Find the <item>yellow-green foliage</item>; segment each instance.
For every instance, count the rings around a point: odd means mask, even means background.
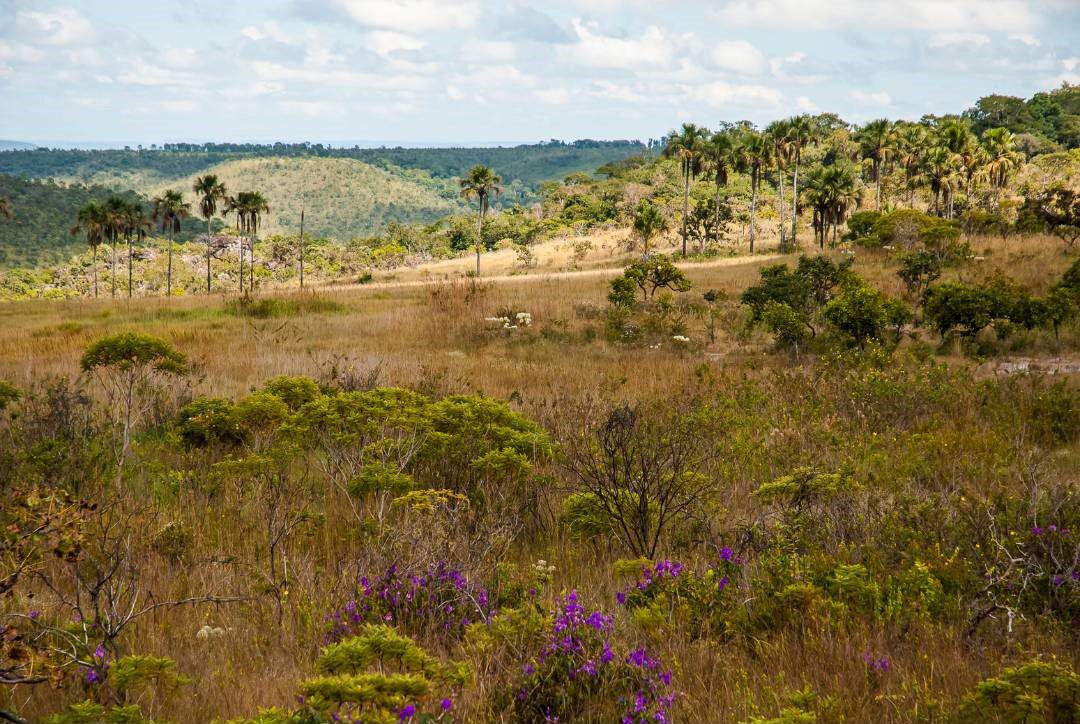
[[[1053,661],[1044,662],[1036,661],[1020,666],[1007,669],[998,676],[984,680],[962,702],[956,718],[958,724],[1074,724],[1080,720],[1080,677],[1071,668]]]

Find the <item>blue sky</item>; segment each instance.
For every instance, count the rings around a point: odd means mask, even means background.
[[[748,119],[759,123],[805,111],[833,111],[854,122],[882,116],[911,118],[964,109],[993,91],[1023,96],[1080,79],[1080,0],[510,0],[138,0],[0,0],[0,138],[35,141],[150,143],[183,140],[457,143],[534,141],[551,138],[650,138],[688,119],[703,124]]]

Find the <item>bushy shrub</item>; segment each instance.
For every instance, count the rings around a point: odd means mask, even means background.
[[[179,430],[184,443],[190,447],[203,447],[213,444],[235,444],[243,441],[243,433],[236,419],[232,403],[228,400],[221,398],[202,397],[194,400],[182,408],[179,413]]]
[[[960,724],[1019,724],[1023,722],[1039,722],[1043,724],[1074,724],[1080,720],[1080,677],[1067,666],[1054,662],[1036,661],[1007,669],[998,676],[981,681],[974,691],[965,697],[957,712],[956,721]]]

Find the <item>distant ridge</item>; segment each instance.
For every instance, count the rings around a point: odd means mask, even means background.
[[[0,140],[0,152],[6,151],[27,150],[33,150],[39,147],[34,144],[19,141],[7,140]]]

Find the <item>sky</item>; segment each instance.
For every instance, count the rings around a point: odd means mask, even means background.
[[[1065,82],[1080,83],[1080,0],[470,0],[0,0],[0,138],[46,144],[148,144],[178,141],[298,141],[401,145],[535,142],[541,140],[656,138],[686,120],[713,127],[720,121],[750,120],[759,124],[803,112],[831,111],[854,123],[880,117],[916,119],[926,113],[960,112],[990,92],[1027,97]]]

